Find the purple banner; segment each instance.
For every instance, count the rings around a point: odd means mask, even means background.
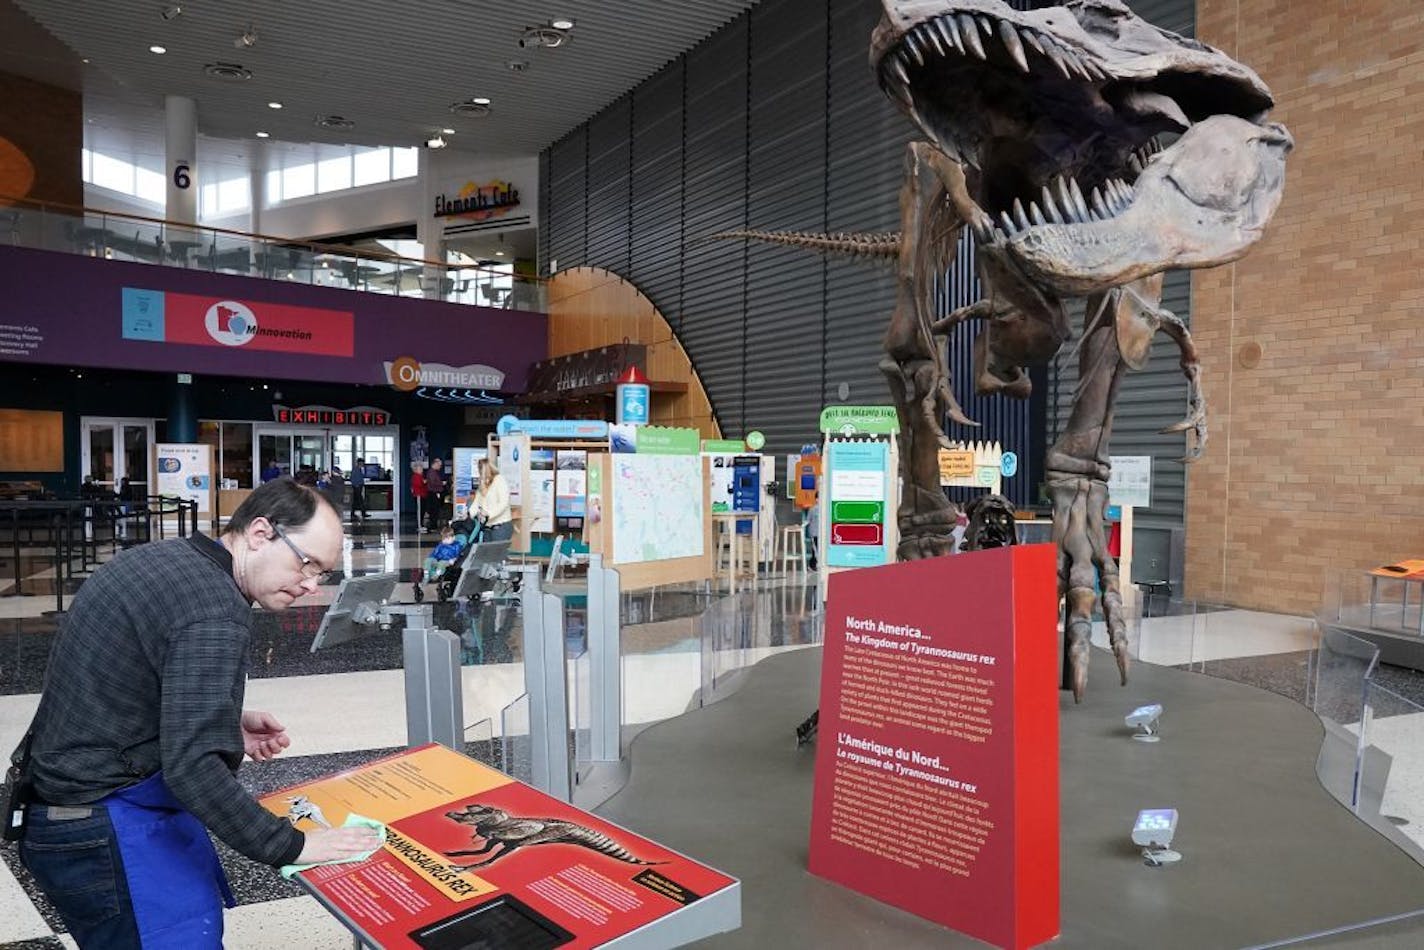
[[[401,388],[412,388],[424,373],[426,383],[470,386],[520,394],[527,389],[529,365],[547,356],[547,317],[541,314],[385,295],[12,247],[0,247],[0,288],[4,288],[4,307],[0,314],[0,361],[278,379],[391,385],[393,365]],[[175,334],[135,331],[135,309],[146,293],[158,301],[180,295],[232,305],[214,313],[280,314],[300,323],[302,313],[350,315],[355,338],[349,356],[177,341]],[[295,324],[282,332],[292,337],[307,332]],[[231,343],[220,334],[213,339],[220,344]]]

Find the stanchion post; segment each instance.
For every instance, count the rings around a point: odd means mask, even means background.
[[[533,786],[564,801],[571,801],[572,780],[569,745],[568,689],[562,601],[541,589],[539,565],[522,567],[521,597],[523,620],[523,648],[526,692],[528,696]]]
[[[408,743],[411,748],[435,741],[461,754],[464,750],[463,695],[460,656],[460,641],[452,632],[431,628],[431,606],[400,607],[399,612],[406,617],[403,641]]]
[[[590,661],[590,689],[592,699],[590,757],[594,762],[617,762],[621,755],[621,665],[620,576],[616,570],[604,567],[602,554],[592,554],[590,558],[588,573],[588,642]]]
[[[18,507],[12,507],[11,511],[12,517],[12,550],[14,569],[14,596],[23,596],[22,583],[22,574],[20,564],[20,552]]]

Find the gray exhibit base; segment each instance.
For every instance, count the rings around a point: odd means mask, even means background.
[[[1315,777],[1323,730],[1314,713],[1289,699],[1232,681],[1146,664],[1135,664],[1128,687],[1119,687],[1111,656],[1095,650],[1084,705],[1060,696],[1062,934],[1051,946],[1076,950],[1149,947],[1158,950],[1269,946],[1424,910],[1424,868],[1337,803]],[[805,871],[815,747],[795,748],[793,728],[819,701],[820,650],[812,648],[771,657],[752,668],[742,688],[725,700],[651,727],[634,741],[630,784],[597,810],[599,815],[717,867],[745,884],[742,928],[705,944],[709,947],[924,948],[980,948],[985,944],[816,877]],[[1185,855],[1180,864],[1148,868],[1129,834],[1141,808],[1177,808],[1181,819],[1172,847]],[[1166,707],[1159,744],[1134,742],[1123,713],[1154,701]],[[1424,947],[1424,914],[1370,929],[1391,939],[1370,947]],[[1306,947],[1364,946],[1331,937],[1315,937]]]

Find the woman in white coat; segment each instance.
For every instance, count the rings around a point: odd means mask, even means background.
[[[483,521],[485,526],[481,537],[481,541],[494,541],[509,540],[512,536],[512,516],[508,483],[489,458],[479,460],[479,488],[474,497],[472,505],[476,518]]]

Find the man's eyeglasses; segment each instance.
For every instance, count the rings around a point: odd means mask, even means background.
[[[324,582],[332,572],[321,568],[317,562],[306,554],[285,534],[280,525],[273,523],[272,527],[274,532],[290,549],[300,562],[302,576],[306,579],[313,579]]]

